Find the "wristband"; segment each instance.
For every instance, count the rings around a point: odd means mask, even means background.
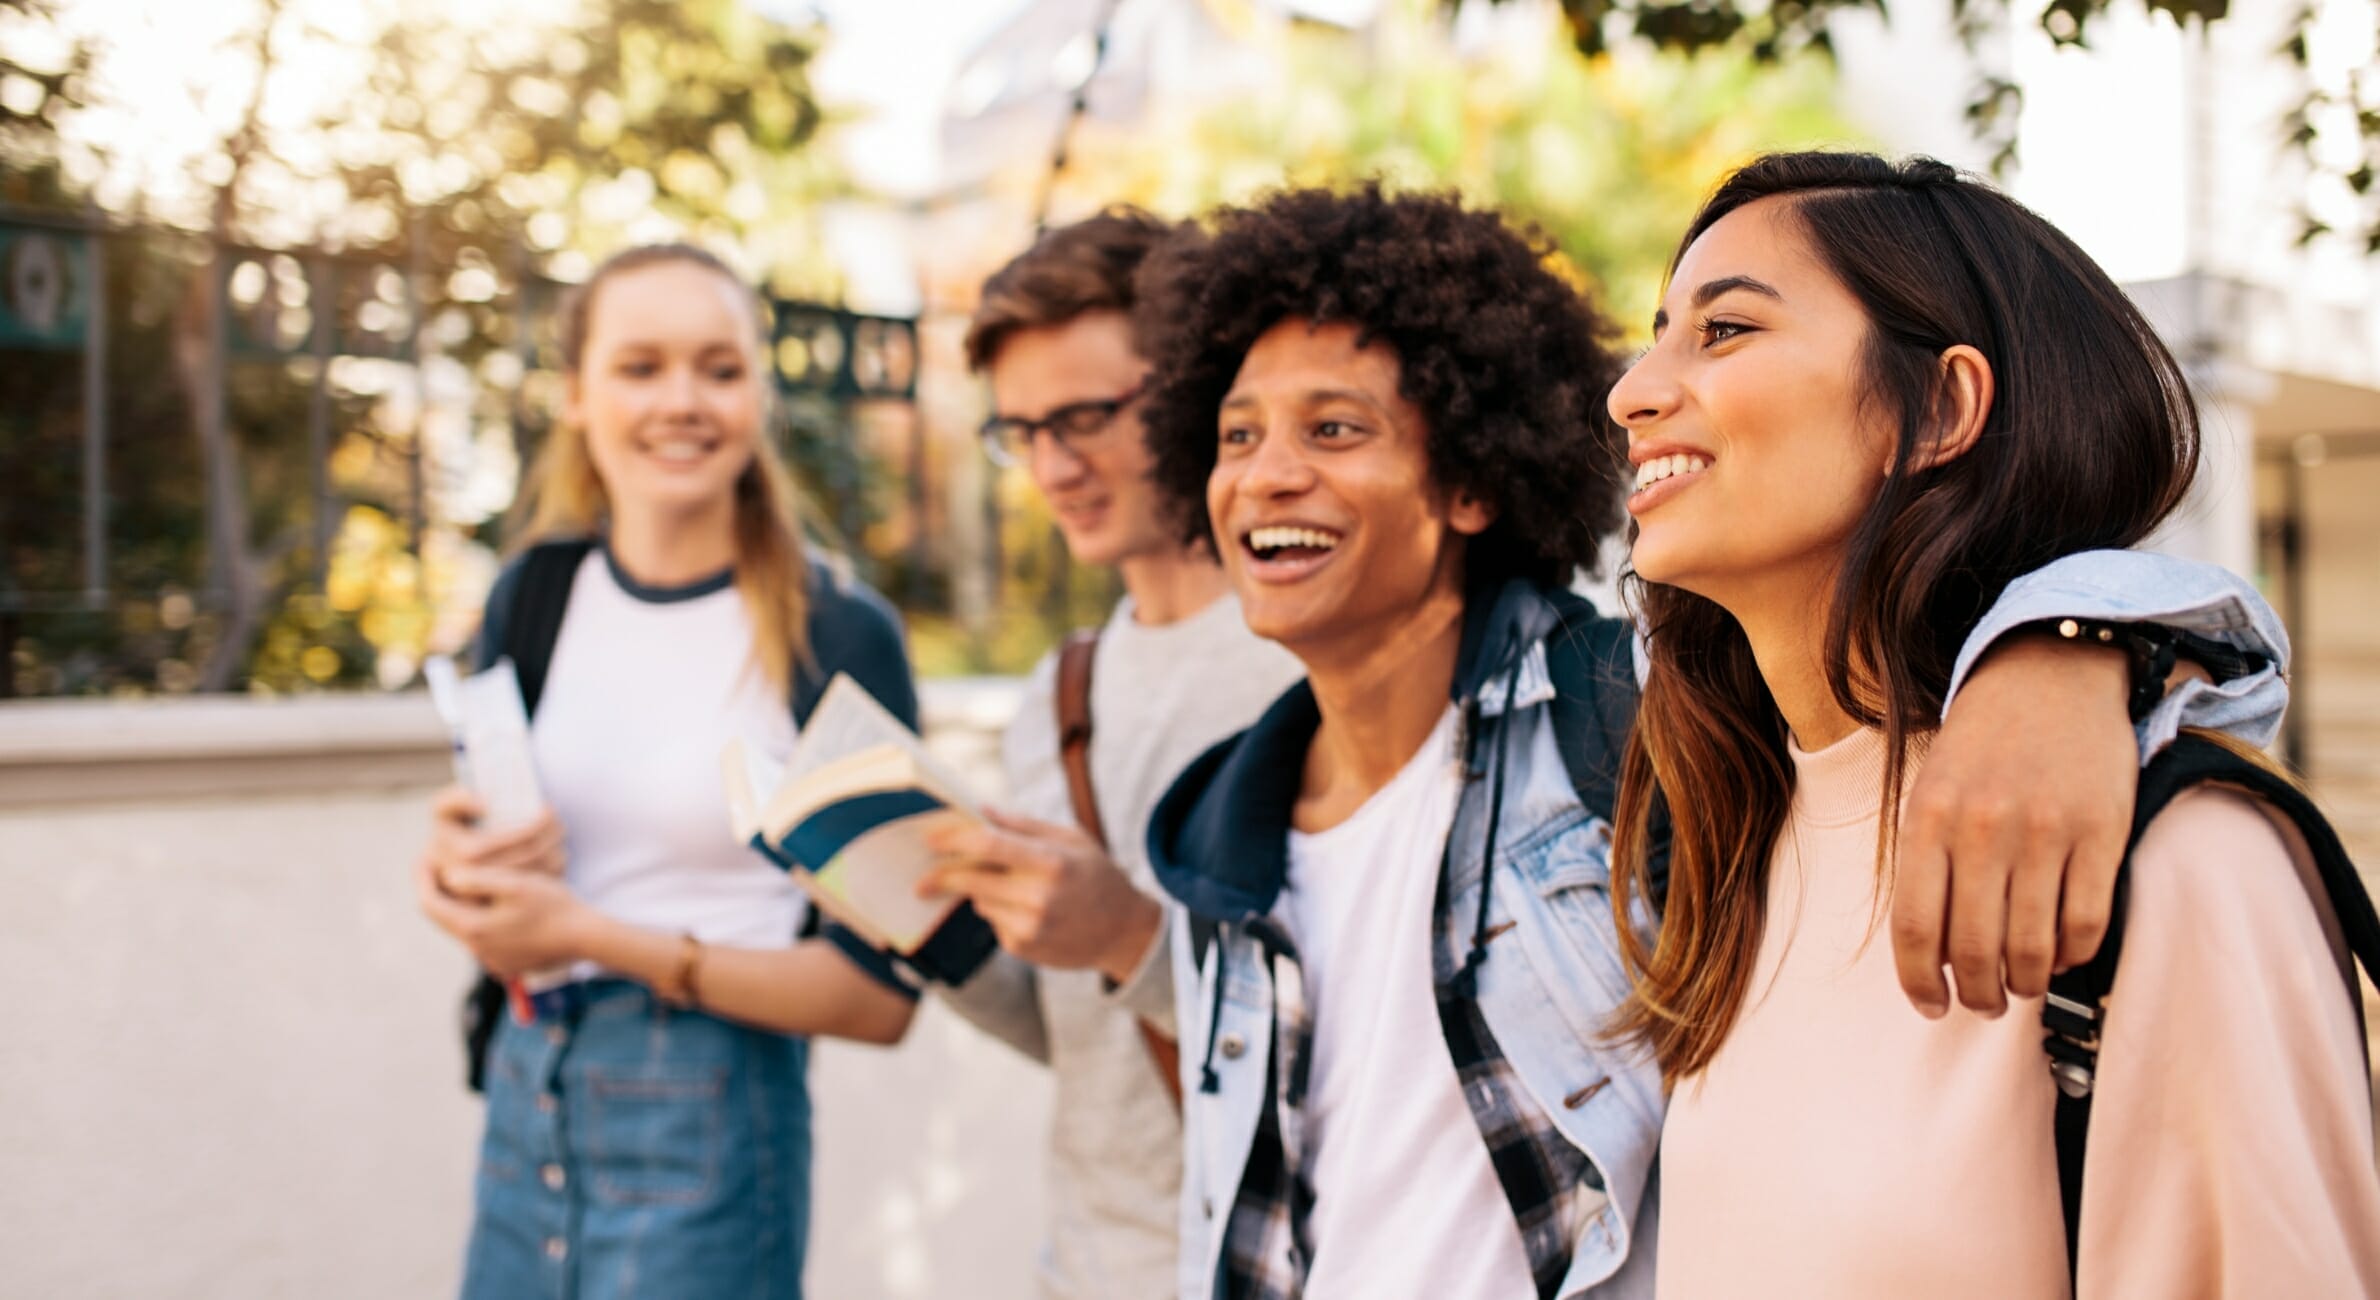
[[[2043,621],[2029,626],[2068,641],[2108,646],[2127,653],[2130,671],[2128,714],[2136,722],[2148,716],[2164,698],[2177,655],[2176,634],[2161,625],[2149,623],[2121,623],[2069,617]]]

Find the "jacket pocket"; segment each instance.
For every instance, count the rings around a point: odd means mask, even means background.
[[[1610,891],[1609,828],[1598,819],[1584,818],[1539,842],[1514,873],[1532,892],[1536,915],[1520,917],[1530,958],[1563,1018],[1582,1043],[1596,1044],[1612,1013],[1626,997],[1630,984],[1619,952]]]

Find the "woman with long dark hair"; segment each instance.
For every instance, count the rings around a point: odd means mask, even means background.
[[[1638,467],[1631,590],[1653,658],[1622,780],[1613,897],[1624,910],[1653,891],[1648,835],[1659,792],[1675,816],[1663,925],[1650,948],[1620,927],[1636,988],[1615,1029],[1648,1045],[1673,1091],[1662,1151],[1661,1292],[1670,1295],[2123,1295],[2380,1293],[2380,1198],[2356,1009],[2342,993],[2328,903],[2301,879],[2306,845],[2261,804],[2221,788],[2186,792],[2150,824],[2131,858],[2128,937],[2101,1034],[2078,1235],[2068,1257],[2039,999],[2015,999],[2007,1016],[1921,1018],[1901,995],[1883,928],[1893,910],[1900,793],[1924,760],[1961,642],[2011,578],[2083,551],[2137,544],[2180,503],[2198,462],[2198,429],[2184,374],[2122,292],[2072,242],[2018,203],[1929,159],[1895,165],[1865,154],[1797,154],[1762,158],[1723,183],[1684,236],[1650,348],[1609,399]]]

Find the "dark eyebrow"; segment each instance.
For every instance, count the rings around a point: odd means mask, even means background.
[[[1359,405],[1376,411],[1381,409],[1380,403],[1367,393],[1356,389],[1332,388],[1312,390],[1304,395],[1308,402],[1314,404],[1341,401]]]
[[[1742,275],[1732,275],[1709,281],[1697,287],[1690,298],[1691,304],[1698,309],[1705,307],[1713,301],[1728,293],[1741,290],[1756,293],[1781,302],[1784,296],[1774,287],[1753,277]],[[1666,309],[1656,310],[1653,322],[1653,332],[1657,337],[1669,322]]]
[[[1316,388],[1296,394],[1297,401],[1313,405],[1336,401],[1350,402],[1377,411],[1381,409],[1380,403],[1363,390],[1350,388]],[[1260,399],[1251,393],[1235,391],[1227,395],[1219,405],[1222,408],[1259,404]]]
[[[1748,276],[1736,275],[1707,282],[1696,289],[1691,299],[1694,306],[1698,308],[1706,306],[1719,297],[1732,291],[1743,290],[1760,294],[1782,302],[1782,295],[1778,290],[1764,282]]]

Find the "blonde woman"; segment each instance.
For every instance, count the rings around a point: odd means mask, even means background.
[[[497,1013],[485,1051],[486,1126],[463,1289],[465,1297],[663,1294],[679,1297],[798,1297],[807,1220],[810,1135],[805,1034],[890,1042],[906,1031],[915,996],[876,956],[842,935],[804,939],[805,905],[790,880],[730,835],[716,756],[739,736],[783,753],[824,680],[846,671],[912,724],[915,696],[898,622],[881,598],[803,554],[786,473],[764,434],[769,394],[758,300],[727,267],[700,249],[671,245],[632,249],[605,262],[568,305],[562,324],[567,410],[532,472],[525,546],[494,587],[481,636],[482,660],[513,652],[534,710],[530,742],[550,808],[537,824],[503,835],[476,831],[477,804],[459,788],[438,798],[418,881],[422,908],[497,977],[566,967],[573,981],[538,998],[534,1022]]]

